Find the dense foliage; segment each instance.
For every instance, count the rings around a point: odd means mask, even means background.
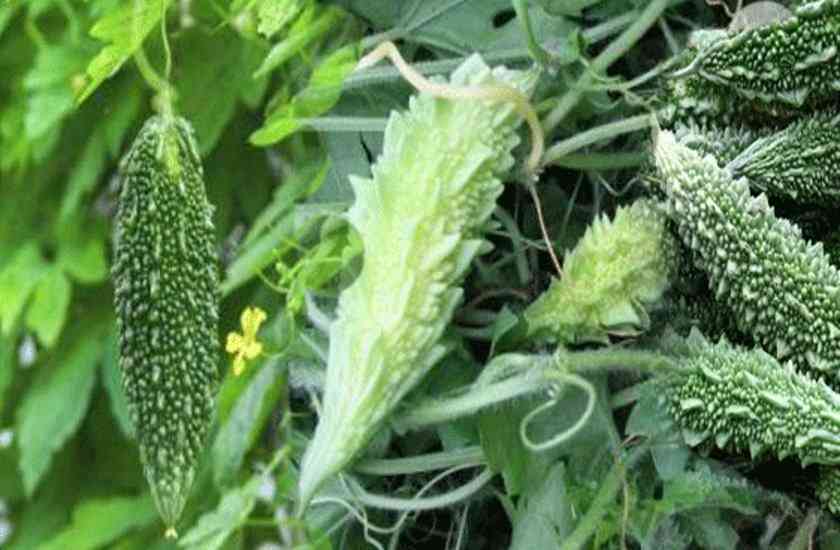
[[[840,1],[754,3],[733,14],[699,0],[11,0],[0,4],[0,504],[0,546],[13,549],[458,548],[482,549],[675,548],[839,548],[840,451],[838,234],[832,224],[836,179]],[[403,55],[374,65],[370,52]]]

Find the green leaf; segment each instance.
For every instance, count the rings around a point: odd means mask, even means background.
[[[575,525],[573,510],[568,498],[565,465],[561,462],[556,462],[538,486],[522,497],[514,519],[511,550],[549,549],[560,549],[560,544],[572,531]]]
[[[0,335],[0,421],[2,421],[6,403],[5,399],[6,393],[14,378],[16,363],[14,359],[14,340]]]
[[[257,31],[268,39],[279,32],[296,18],[304,8],[305,4],[300,0],[259,0],[257,8],[258,25]]]
[[[108,267],[105,255],[105,239],[97,235],[82,235],[77,226],[70,229],[64,236],[60,243],[57,262],[67,273],[80,283],[85,284],[92,284],[104,281],[108,275]]]
[[[54,345],[64,325],[71,299],[72,291],[71,284],[58,265],[53,264],[40,279],[34,291],[32,301],[28,309],[26,317],[26,326],[35,332],[43,345],[49,348]]]
[[[31,497],[45,472],[49,469],[53,455],[75,432],[84,417],[95,380],[96,366],[101,354],[101,343],[96,335],[88,333],[75,343],[71,351],[65,355],[57,355],[63,359],[58,365],[44,364],[18,410],[17,419],[17,439],[20,450],[20,466],[26,494]]]
[[[197,550],[215,550],[221,547],[234,530],[240,527],[246,520],[250,514],[256,502],[256,497],[261,481],[261,475],[254,475],[242,486],[225,493],[216,509],[203,515],[192,529],[185,534],[179,541],[179,547]]]
[[[27,300],[37,284],[40,278],[47,270],[48,266],[44,261],[35,242],[31,241],[23,245],[0,273],[0,326],[4,335],[10,335],[11,331]]]
[[[136,52],[152,29],[156,27],[172,0],[134,0],[126,2],[115,11],[107,14],[93,25],[90,35],[108,44],[90,62],[87,67],[87,81],[77,94],[76,101],[80,104],[95,91],[101,83],[115,74],[126,60]]]
[[[122,433],[130,440],[135,440],[135,430],[130,418],[127,401],[122,388],[121,377],[118,361],[118,339],[115,331],[110,331],[105,343],[105,349],[102,362],[101,371],[103,385],[109,397],[112,413]]]
[[[345,18],[345,13],[334,6],[328,6],[321,8],[312,5],[299,16],[283,40],[274,45],[259,68],[254,73],[255,78],[264,76],[290,59],[306,50],[307,46],[325,35]]]
[[[285,386],[285,378],[280,376],[286,365],[276,361],[270,361],[262,366],[237,401],[226,421],[221,427],[211,450],[215,484],[220,487],[227,485],[234,480],[242,465],[245,456],[252,446],[261,432]]]
[[[358,46],[350,45],[339,49],[331,54],[315,68],[307,86],[293,97],[291,102],[281,105],[273,111],[263,125],[250,136],[250,140],[254,145],[265,146],[278,142],[294,132],[305,124],[305,118],[319,116],[334,106],[340,97],[342,81],[354,70],[358,60]]]
[[[109,106],[107,114],[95,128],[94,132],[86,142],[80,158],[76,160],[70,173],[67,187],[63,195],[59,215],[59,222],[66,222],[77,210],[82,201],[95,187],[107,165],[108,158],[115,158],[119,151],[125,135],[140,112],[142,92],[135,79],[125,79],[115,88],[107,87],[109,94],[107,98],[102,98]]]
[[[25,127],[26,139],[31,142],[45,139],[48,133],[58,134],[62,120],[74,109],[74,93],[72,85],[75,76],[83,72],[88,53],[86,49],[82,49],[77,46],[61,44],[61,45],[43,47],[39,50],[34,65],[24,78],[24,85],[27,95],[27,110],[25,118]]]
[[[81,503],[74,509],[71,525],[44,544],[39,546],[39,550],[62,550],[71,548],[75,550],[93,550],[113,542],[122,535],[132,529],[148,525],[156,519],[157,513],[150,495],[146,494],[139,497],[114,497],[88,500]]]
[[[247,41],[231,30],[225,29],[210,33],[196,28],[185,32],[177,41],[181,52],[177,82],[179,95],[189,100],[179,103],[179,110],[194,126],[198,140],[200,151],[204,154],[212,150],[234,113],[238,100],[256,83],[264,88],[268,78],[254,79],[251,75],[258,65],[264,48],[256,43]],[[212,63],[207,63],[207,59],[213,59]]]

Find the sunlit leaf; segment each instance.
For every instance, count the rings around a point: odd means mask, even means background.
[[[34,331],[37,335],[39,340],[47,347],[52,347],[55,343],[65,322],[72,293],[72,288],[71,284],[60,267],[54,264],[40,279],[34,291],[31,303],[26,313],[26,326]]]
[[[48,268],[41,255],[36,243],[30,242],[23,245],[0,272],[0,324],[3,334],[9,335],[28,298],[42,276]]]
[[[254,145],[265,146],[278,142],[294,132],[305,124],[305,118],[318,116],[333,107],[340,97],[341,84],[355,67],[358,59],[358,48],[354,46],[345,46],[331,54],[315,68],[307,86],[292,98],[290,102],[275,109],[268,117],[263,126],[251,135],[250,140]]]
[[[87,81],[79,90],[75,100],[80,103],[90,96],[102,82],[115,74],[126,60],[136,52],[152,29],[156,27],[172,0],[133,0],[123,4],[117,11],[107,14],[94,24],[90,32],[91,36],[107,44],[90,62],[87,67]]]
[[[114,541],[127,531],[150,524],[158,517],[151,497],[147,494],[139,497],[114,497],[86,500],[74,508],[71,524],[46,543],[40,546],[39,550],[94,550]]]

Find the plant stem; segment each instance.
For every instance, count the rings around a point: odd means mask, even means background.
[[[484,386],[473,387],[465,394],[449,399],[431,399],[420,404],[393,421],[393,427],[399,432],[413,430],[445,422],[470,415],[486,407],[538,391],[546,387],[545,377],[530,371],[502,381]]]
[[[642,114],[592,128],[567,139],[554,144],[546,152],[543,158],[543,165],[555,164],[567,155],[593,143],[605,140],[624,134],[648,128],[654,125],[651,114]]]
[[[595,59],[572,87],[561,99],[559,103],[547,116],[543,126],[546,134],[554,130],[577,104],[581,99],[589,86],[594,82],[595,76],[603,72],[613,63],[627,52],[647,31],[657,20],[668,5],[669,0],[652,0],[629,27],[602,52]]]
[[[478,466],[486,462],[482,448],[478,446],[471,446],[458,449],[410,457],[394,459],[368,459],[357,464],[354,468],[355,472],[369,475],[386,476],[405,475],[421,473],[464,465]]]
[[[398,498],[370,493],[360,486],[356,485],[352,491],[362,504],[375,508],[399,511],[423,511],[450,507],[472,496],[485,486],[493,478],[494,474],[489,468],[483,470],[479,475],[469,482],[448,493],[424,498]]]
[[[553,164],[566,168],[585,171],[590,170],[599,170],[603,171],[624,169],[637,167],[643,164],[648,154],[641,151],[635,152],[624,152],[602,153],[597,152],[576,154],[576,153],[567,154],[553,162]]]

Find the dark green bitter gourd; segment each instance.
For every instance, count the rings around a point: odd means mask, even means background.
[[[668,214],[677,224],[682,240],[696,252],[695,261],[707,274],[717,299],[731,309],[737,318],[739,328],[754,337],[757,343],[780,359],[790,359],[799,369],[810,370],[836,387],[840,386],[840,271],[831,265],[820,243],[812,244],[805,240],[797,227],[775,215],[764,194],[751,197],[746,179],[736,179],[711,156],[702,156],[676,141],[672,132],[660,131],[654,141],[654,157],[661,176],[662,190],[667,196]]]
[[[218,272],[211,208],[205,193],[202,168],[191,125],[182,118],[153,116],[146,122],[120,165],[121,187],[115,233],[115,257],[112,271],[120,342],[120,368],[132,421],[136,427],[142,465],[160,514],[171,534],[187,498],[214,409],[218,350]]]
[[[771,114],[792,110],[810,110],[835,99],[840,89],[840,0],[820,0],[797,7],[792,16],[728,35],[722,39],[711,41],[679,75],[695,74],[723,94],[733,94],[755,103]]]
[[[734,158],[721,158],[715,155],[735,177],[746,177],[753,189],[766,192],[774,196],[788,196],[796,202],[835,206],[840,205],[840,115],[829,112],[803,118],[793,123],[782,131],[758,139]]]
[[[724,339],[713,345],[695,330],[685,341],[684,357],[679,359],[680,369],[659,381],[663,386],[662,397],[677,423],[682,429],[687,443],[693,446],[710,439],[720,448],[749,452],[754,457],[767,453],[778,458],[795,457],[805,466],[811,464],[840,465],[840,396],[822,381],[796,371],[791,363],[781,363],[760,348],[746,349],[733,346]]]

